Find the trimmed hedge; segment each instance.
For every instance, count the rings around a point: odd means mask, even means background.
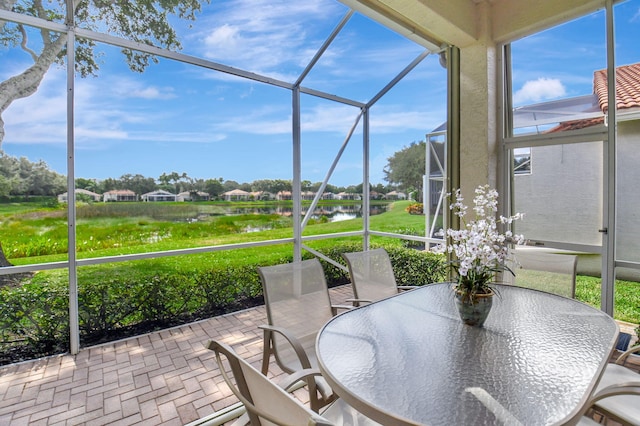
[[[81,343],[86,346],[144,333],[258,305],[263,303],[261,282],[255,265],[226,265],[215,269],[185,273],[164,272],[145,276],[102,276],[98,274],[80,282],[78,294]],[[38,274],[20,287],[0,287],[0,365],[69,351],[69,300],[68,281],[61,279],[46,279],[47,275]],[[444,263],[440,255],[398,247],[387,247],[399,285],[421,285],[442,280],[444,276]],[[347,272],[321,260],[329,287],[350,283]],[[323,253],[346,267],[341,253],[361,250],[361,244],[344,243]],[[287,263],[292,261],[292,257],[284,257],[274,263]],[[305,253],[305,258],[314,257],[309,253]]]

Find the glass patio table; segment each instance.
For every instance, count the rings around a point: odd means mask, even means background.
[[[317,335],[316,348],[321,372],[337,394],[352,406],[379,423],[387,425],[494,425],[499,424],[544,425],[564,423],[580,410],[595,387],[614,348],[619,329],[615,321],[605,313],[578,301],[547,293],[513,286],[497,285],[492,310],[482,328],[463,325],[456,309],[450,282],[430,285],[346,312],[330,320]]]

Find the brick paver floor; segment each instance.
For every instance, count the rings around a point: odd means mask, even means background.
[[[242,356],[259,369],[262,356],[262,331],[257,326],[267,323],[264,305],[255,308],[137,337],[83,349],[76,355],[61,355],[7,366],[0,368],[0,425],[150,425],[183,425],[211,415],[237,402],[220,375],[214,353],[204,348],[208,339],[217,339],[229,344]],[[350,286],[342,286],[330,290],[333,303],[338,304],[353,296]],[[274,364],[270,375],[277,381],[281,372]]]

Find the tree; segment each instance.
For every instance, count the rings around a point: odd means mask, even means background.
[[[292,181],[288,180],[277,179],[273,181],[273,187],[271,191],[269,192],[276,193],[277,193],[281,191],[292,191]]]
[[[205,180],[204,184],[204,188],[205,192],[209,193],[211,197],[216,197],[225,192],[222,182],[223,182],[223,178],[219,178],[217,179],[209,179]]]
[[[7,155],[0,151],[0,177],[2,177],[2,195],[43,195],[48,196],[60,194],[66,190],[66,178],[63,176],[49,169],[48,165],[42,160],[36,163],[32,163],[25,157],[18,158]]]
[[[417,193],[417,197],[419,200],[422,194],[423,180],[423,176],[425,173],[426,143],[422,141],[418,143],[414,142],[408,146],[397,152],[387,159],[389,163],[384,167],[385,180],[391,184],[395,184],[402,190],[416,189]]]
[[[96,179],[76,178],[75,181],[75,187],[78,189],[83,189],[97,193],[101,192],[100,191],[99,185]]]
[[[131,190],[137,194],[143,194],[151,192],[157,189],[157,185],[154,178],[149,177],[145,177],[139,174],[134,175],[126,174],[120,177],[120,181],[118,185],[119,189]]]
[[[11,181],[7,178],[1,174],[0,175],[0,197],[6,197],[10,195],[11,191]]]
[[[147,0],[73,0],[74,14],[74,24],[85,29],[102,31],[106,29],[127,39],[145,44],[157,46],[172,50],[178,50],[182,47],[170,22],[171,14],[190,21],[195,20],[195,13],[201,11],[201,3],[209,3],[209,0],[165,0],[161,1]],[[35,93],[48,69],[54,62],[61,65],[65,62],[67,34],[44,30],[37,31],[41,39],[35,42],[29,39],[27,30],[22,24],[0,21],[0,44],[9,47],[19,47],[32,58],[33,64],[19,74],[15,75],[0,83],[0,148],[4,137],[4,123],[1,116],[14,100],[30,96]],[[12,0],[0,0],[0,9],[9,10],[21,14],[59,22],[66,21],[66,0],[28,0],[24,1]],[[100,65],[96,59],[101,53],[95,51],[95,41],[79,38],[76,41],[74,70],[82,77],[96,75]],[[158,62],[157,58],[148,54],[123,48],[122,52],[130,69],[142,73],[151,62]],[[38,51],[34,50],[35,46],[42,46]]]
[[[164,173],[157,179],[160,183],[160,188],[167,191],[172,192],[176,194],[193,189],[193,184],[194,180],[187,175],[186,172],[179,174],[176,172],[172,172],[169,174]]]

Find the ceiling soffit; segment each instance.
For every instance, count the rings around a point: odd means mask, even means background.
[[[482,39],[493,40],[496,44],[512,41],[589,13],[604,7],[604,0],[440,0],[340,0],[345,4],[357,11],[432,49],[448,44],[463,48],[476,43]],[[481,24],[485,18],[489,20],[488,25],[492,34],[479,34],[486,26]]]

